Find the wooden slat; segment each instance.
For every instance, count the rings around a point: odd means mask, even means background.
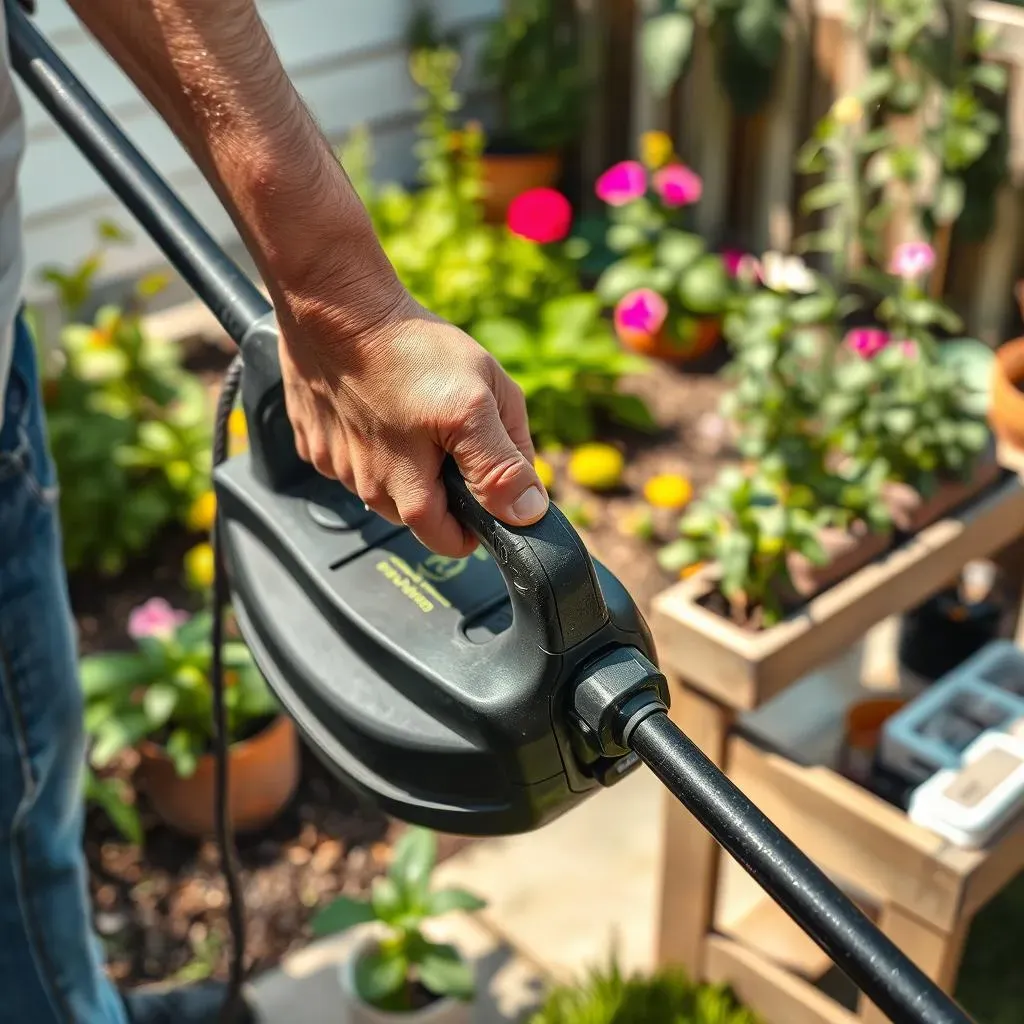
[[[807,982],[781,969],[734,940],[712,935],[706,944],[705,975],[709,981],[729,984],[740,1001],[758,1013],[766,1024],[857,1024],[856,1017],[825,994]]]
[[[809,602],[803,611],[762,632],[748,631],[699,605],[696,599],[710,590],[711,574],[698,575],[663,592],[653,602],[652,624],[663,664],[685,676],[691,685],[738,709],[752,709],[830,659],[880,621],[915,605],[949,581],[968,560],[990,556],[1024,532],[1024,488],[1016,475],[955,517],[937,522],[882,559],[865,567]]]

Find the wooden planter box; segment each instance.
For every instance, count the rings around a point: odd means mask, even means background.
[[[737,709],[752,709],[862,637],[870,626],[919,602],[952,580],[967,561],[996,552],[1024,533],[1024,489],[1018,476],[1010,476],[961,512],[933,524],[807,602],[779,624],[756,633],[710,610],[702,603],[716,589],[714,566],[668,589],[654,600],[652,623],[662,664],[694,687]]]

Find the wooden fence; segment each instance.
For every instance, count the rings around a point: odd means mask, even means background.
[[[586,196],[594,179],[610,162],[635,155],[641,132],[655,128],[670,131],[681,157],[704,177],[704,193],[697,212],[699,228],[712,243],[763,251],[769,248],[788,249],[808,225],[800,211],[800,198],[807,185],[795,172],[795,154],[836,98],[857,87],[867,72],[867,58],[859,38],[847,22],[847,0],[791,0],[786,40],[772,94],[757,115],[737,115],[716,79],[712,51],[698,31],[689,68],[669,98],[657,101],[645,86],[643,63],[638,52],[639,26],[644,14],[644,0],[577,0],[585,16],[587,58],[598,85],[580,160]],[[967,242],[955,233],[946,264],[943,294],[965,319],[969,331],[994,346],[1023,329],[1012,292],[1024,266],[1024,8],[983,0],[951,0],[954,16],[968,14],[997,35],[989,57],[1007,66],[1009,81],[1004,105],[1008,136],[1007,175],[995,198],[994,226],[984,240]]]

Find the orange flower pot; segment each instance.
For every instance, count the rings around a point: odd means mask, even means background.
[[[991,385],[991,399],[988,419],[993,430],[1002,441],[1024,451],[1024,392],[1018,389],[1018,384],[1024,383],[1024,338],[1018,338],[1002,345],[995,353]]]
[[[229,808],[233,829],[238,832],[258,831],[274,820],[291,799],[297,787],[300,773],[298,741],[293,721],[282,715],[256,736],[232,746],[229,753]],[[214,835],[215,831],[214,799],[215,763],[212,755],[201,756],[194,774],[184,779],[178,775],[173,763],[161,747],[149,740],[139,745],[140,762],[139,767],[140,778],[153,809],[166,824],[184,834],[197,837]]]
[[[562,157],[557,152],[539,153],[498,153],[486,154],[481,158],[484,216],[489,223],[502,223],[506,218],[509,205],[516,196],[535,188],[553,188],[559,179],[562,169]]]
[[[691,339],[685,340],[679,339],[664,328],[654,335],[617,325],[616,329],[620,342],[627,348],[639,354],[677,364],[695,361],[713,349],[721,337],[721,324],[718,318],[693,319],[694,329]]]

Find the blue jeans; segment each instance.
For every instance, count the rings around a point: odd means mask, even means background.
[[[92,930],[83,839],[82,773],[85,753],[82,698],[77,673],[76,643],[62,560],[54,465],[48,449],[39,380],[32,339],[20,316],[15,324],[15,349],[0,431],[0,1022],[35,1024],[126,1024],[125,1006],[102,970],[102,951]]]

